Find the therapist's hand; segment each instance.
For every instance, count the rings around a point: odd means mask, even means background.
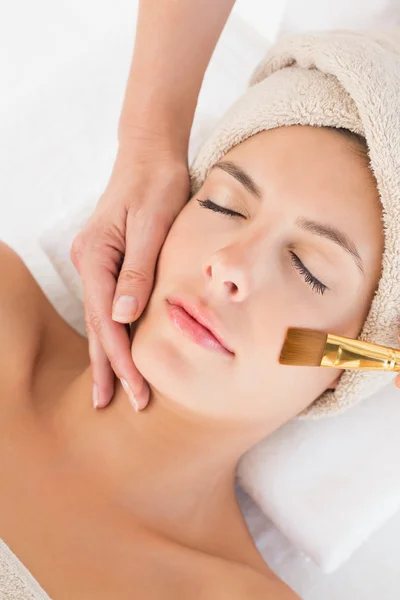
[[[136,401],[139,409],[143,409],[149,401],[149,387],[133,363],[130,348],[129,324],[139,317],[147,304],[153,285],[156,263],[161,247],[174,220],[188,200],[190,188],[187,163],[182,156],[169,149],[168,140],[145,140],[146,136],[141,135],[120,146],[109,182],[85,228],[74,238],[70,256],[83,282],[85,305],[85,317],[93,379],[93,402],[96,408],[106,407],[114,394],[114,373],[121,379],[134,407]],[[128,392],[126,383],[132,392]]]

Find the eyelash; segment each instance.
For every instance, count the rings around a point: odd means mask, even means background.
[[[296,269],[302,274],[304,279],[308,285],[310,285],[313,291],[321,295],[323,295],[327,288],[327,286],[325,285],[315,277],[312,274],[305,266],[302,262],[297,255],[290,251],[292,257],[292,261]]]
[[[246,218],[245,216],[240,213],[237,212],[227,208],[221,206],[215,203],[211,200],[210,199],[202,200],[198,199],[198,203],[203,207],[214,211],[215,212],[219,212],[227,215],[231,217],[237,217]]]
[[[327,288],[327,287],[315,277],[312,274],[305,266],[299,258],[294,252],[290,251],[292,262],[297,270],[301,273],[305,281],[312,289],[316,293],[323,295]],[[203,200],[197,199],[198,203],[204,208],[224,214],[230,217],[237,217],[246,218],[245,216],[237,212],[219,205],[209,199]]]

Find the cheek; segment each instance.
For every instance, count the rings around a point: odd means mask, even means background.
[[[258,359],[247,365],[247,377],[243,379],[241,385],[243,397],[253,398],[251,410],[253,419],[268,420],[272,429],[276,429],[297,415],[316,400],[324,391],[330,387],[340,372],[339,370],[319,367],[300,367],[280,365],[275,357],[269,361],[267,355],[265,363]]]
[[[200,262],[199,258],[204,252],[207,238],[197,225],[196,218],[192,206],[189,202],[182,210],[171,227],[159,255],[157,266],[157,277],[161,279],[170,278],[176,275],[181,277],[176,282],[182,281],[182,276],[195,272],[199,267]]]
[[[309,303],[295,301],[276,286],[267,293],[257,310],[251,311],[251,318],[246,320],[246,327],[243,333],[246,342],[241,359],[242,364],[239,388],[242,394],[253,400],[254,417],[267,419],[273,422],[273,427],[278,427],[295,416],[310,404],[328,388],[329,388],[341,372],[340,370],[317,367],[298,367],[279,364],[279,358],[286,336],[287,328],[293,326],[324,330],[336,329],[343,326],[343,322],[330,310],[310,310]]]

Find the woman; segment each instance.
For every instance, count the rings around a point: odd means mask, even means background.
[[[149,406],[139,414],[132,410],[121,384],[117,385],[114,401],[103,411],[93,411],[90,402],[92,384],[87,343],[57,315],[17,256],[3,245],[0,268],[9,285],[1,294],[2,321],[7,325],[1,341],[0,468],[0,536],[52,598],[231,598],[289,599],[297,597],[266,565],[252,542],[234,495],[235,468],[243,453],[336,385],[340,371],[279,366],[277,359],[288,326],[296,324],[356,337],[365,322],[381,275],[383,244],[380,198],[361,137],[327,127],[292,125],[262,131],[233,146],[217,161],[171,227],[158,261],[155,284],[148,304],[132,335],[131,355],[152,390]],[[339,84],[313,70],[308,75],[322,94]],[[346,95],[336,114],[350,123],[353,107]],[[282,69],[282,77],[303,78],[303,73]],[[208,331],[189,317],[189,313],[208,326]],[[321,220],[330,235],[322,235]],[[351,252],[344,242],[352,240]],[[200,172],[198,161],[193,180]]]

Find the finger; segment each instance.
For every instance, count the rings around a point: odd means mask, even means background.
[[[106,246],[98,243],[102,252],[94,251],[87,253],[90,259],[86,258],[81,263],[82,279],[84,283],[86,327],[98,340],[110,363],[113,370],[119,379],[125,379],[141,409],[148,403],[148,388],[146,382],[133,363],[128,333],[125,326],[113,321],[110,316],[112,300],[115,288],[115,258]],[[104,366],[104,356],[100,353],[96,353],[96,345],[94,345],[93,372],[97,374]],[[99,404],[107,405],[110,399],[99,398]]]
[[[101,408],[108,405],[114,393],[114,383],[115,377],[109,360],[97,338],[90,328],[87,328],[89,351],[91,362],[92,379],[93,383],[92,400],[94,408]],[[85,242],[80,232],[73,241],[70,251],[70,257],[79,275],[81,275],[80,264],[85,248]],[[85,314],[86,322],[89,320]]]
[[[93,402],[94,408],[104,408],[109,404],[114,394],[115,382],[115,376],[109,360],[100,343],[97,336],[89,330],[88,334],[89,346],[89,352],[92,364],[92,373],[93,385]],[[149,396],[145,395],[141,400],[139,407],[140,411],[148,404]],[[132,399],[127,389],[124,380],[123,387],[127,392],[130,400],[136,410],[138,408],[137,401]],[[125,326],[125,328],[131,344],[132,336],[130,325]]]
[[[80,276],[80,264],[81,258],[85,250],[85,243],[83,235],[83,231],[80,231],[75,237],[70,248],[69,254],[71,261],[76,269]]]
[[[109,404],[114,393],[114,384],[115,376],[108,358],[101,345],[97,336],[89,329],[88,331],[89,351],[91,362],[93,386],[93,404],[95,408],[103,408]]]
[[[128,213],[127,220],[126,245],[125,256],[118,279],[114,298],[112,319],[120,323],[127,323],[135,321],[139,318],[147,304],[152,290],[157,259],[168,232],[167,219],[154,218],[154,213],[141,217],[132,210]]]

